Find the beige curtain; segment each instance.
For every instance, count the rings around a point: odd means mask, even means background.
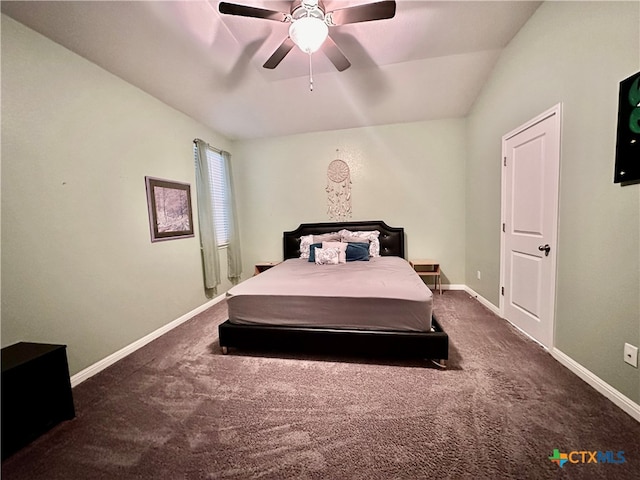
[[[200,245],[203,265],[204,283],[205,289],[211,290],[215,293],[220,282],[220,266],[216,236],[213,209],[214,208],[211,199],[211,190],[209,170],[209,163],[207,157],[207,151],[208,145],[200,139],[194,140],[196,147],[196,183],[198,206],[198,219],[199,223]]]
[[[196,182],[198,205],[198,215],[205,288],[215,293],[221,281],[220,264],[215,221],[215,205],[212,201],[212,189],[207,152],[211,147],[202,140],[196,139]],[[225,215],[228,225],[228,239],[227,250],[228,272],[227,277],[233,283],[237,283],[241,277],[242,269],[241,251],[231,169],[231,156],[229,152],[219,151],[223,161],[225,179],[224,183],[226,190],[224,194],[227,201]]]

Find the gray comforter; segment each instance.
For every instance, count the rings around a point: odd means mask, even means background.
[[[230,289],[227,294],[230,321],[239,324],[256,324],[409,331],[429,331],[431,327],[432,305],[432,293],[404,258],[386,256],[372,258],[368,261],[359,261],[336,265],[317,265],[304,259],[290,259]]]

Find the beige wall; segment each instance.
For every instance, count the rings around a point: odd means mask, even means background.
[[[353,220],[383,220],[392,226],[405,227],[408,258],[436,258],[442,263],[443,283],[464,283],[464,228],[465,120],[455,119],[333,131],[249,141],[235,142],[233,159],[243,246],[244,271],[249,274],[255,261],[282,260],[282,232],[296,228],[300,223],[330,221],[327,212],[327,166],[337,157],[347,162],[351,169]]]
[[[557,293],[555,342],[557,348],[637,403],[640,399],[640,375],[638,370],[623,363],[623,343],[640,344],[640,211],[639,207],[640,185],[622,186],[613,184],[618,87],[621,80],[640,70],[640,4],[636,2],[545,2],[506,49],[468,118],[466,226],[466,284],[498,306],[500,273],[500,177],[501,136],[561,101],[563,106]],[[483,270],[482,282],[476,279],[475,270]]]
[[[2,27],[2,346],[22,341],[68,344],[70,369],[73,374],[205,303],[198,238],[150,243],[144,175],[191,183],[194,206],[196,198],[192,141],[197,136],[224,149],[229,147],[224,138],[107,72],[3,15]]]

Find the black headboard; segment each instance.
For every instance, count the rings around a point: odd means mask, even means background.
[[[404,229],[401,227],[390,227],[383,221],[377,220],[374,221],[332,222],[320,223],[313,223],[301,224],[297,229],[283,233],[283,251],[284,259],[297,258],[300,256],[300,240],[302,236],[313,234],[318,234],[335,232],[344,229],[355,231],[379,230],[380,256],[398,256],[405,259],[404,238]]]

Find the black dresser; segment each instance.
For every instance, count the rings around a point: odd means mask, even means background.
[[[58,345],[21,342],[2,349],[1,408],[1,454],[3,460],[60,422],[74,418],[75,414],[65,345]]]

